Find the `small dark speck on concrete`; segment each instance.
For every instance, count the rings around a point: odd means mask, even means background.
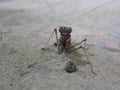
[[[11,86],[13,86],[13,84],[8,84]]]

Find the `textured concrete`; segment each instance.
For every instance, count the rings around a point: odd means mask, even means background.
[[[43,0],[0,0],[0,90],[120,90],[120,62],[119,58],[120,50],[120,19],[120,0],[112,0],[114,2],[109,2],[110,0],[50,0],[45,0],[52,6],[52,10]],[[46,42],[48,39],[54,28],[58,28],[63,25],[71,26],[73,28],[72,37],[72,42],[76,43],[80,41],[84,38],[88,38],[89,50],[89,54],[90,54],[89,58],[97,75],[94,75],[91,71],[90,66],[88,65],[84,56],[80,57],[79,53],[83,53],[79,49],[78,52],[67,55],[64,54],[60,55],[56,54],[56,47],[52,46],[55,41],[55,37],[54,35],[49,43],[48,47],[51,51],[47,51],[44,55],[40,56],[41,52],[41,48],[45,46]],[[77,72],[70,74],[65,72],[64,67],[67,61],[74,60],[78,66],[79,70]],[[28,68],[27,66],[35,62],[38,62],[35,66]]]

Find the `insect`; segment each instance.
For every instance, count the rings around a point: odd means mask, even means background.
[[[85,56],[89,63],[91,67],[91,71],[94,73],[92,64],[90,63],[87,53],[88,53],[87,50],[88,49],[86,43],[87,39],[82,40],[82,41],[77,43],[74,45],[72,45],[71,40],[71,35],[70,35],[72,31],[72,28],[70,27],[65,26],[61,26],[60,28],[59,26],[60,38],[58,38],[58,34],[57,31],[59,30],[55,29],[54,30],[54,31],[53,31],[44,48],[42,48],[41,56],[42,56],[44,52],[48,50],[47,48],[48,42],[49,44],[50,39],[53,35],[53,34],[55,31],[56,38],[56,42],[57,43],[53,44],[57,46],[57,52],[58,54],[62,54],[64,52],[68,54],[73,52],[79,49],[82,49],[85,55]],[[108,2],[98,6],[90,10],[89,10],[81,15],[80,17],[84,16],[89,13],[95,10],[96,10],[101,7],[109,3],[111,3],[115,1],[113,0],[112,0]],[[55,15],[57,16],[56,12],[55,11],[51,6],[52,5],[48,5],[50,4],[45,0],[43,0]],[[74,47],[76,46],[79,45],[79,47],[77,48]],[[80,45],[83,44],[83,46]]]
[[[77,48],[72,49],[74,48],[72,47],[76,47],[75,46],[80,44],[84,42],[86,43],[87,39],[82,40],[81,42],[77,43],[74,45],[72,45],[71,40],[71,35],[70,35],[72,31],[72,28],[70,27],[63,26],[59,28],[60,37],[58,40],[57,29],[54,29],[56,37],[56,42],[58,42],[54,44],[57,46],[58,54],[60,54],[64,52],[66,53],[70,53],[81,48],[85,48],[84,49],[86,48],[82,46],[80,46]],[[85,45],[85,44],[84,43],[84,45]]]
[[[91,71],[95,74],[97,74],[93,71],[93,67],[89,60],[87,53],[88,53],[87,50],[88,48],[86,44],[87,39],[83,39],[82,41],[77,43],[73,45],[72,46],[71,39],[71,35],[70,35],[72,31],[72,28],[70,27],[62,26],[57,30],[58,29],[54,29],[54,30],[49,39],[46,45],[45,44],[45,48],[41,48],[42,52],[42,54],[41,55],[45,53],[45,51],[50,50],[47,48],[47,44],[48,44],[50,39],[54,32],[56,36],[56,43],[55,41],[54,45],[57,46],[57,54],[62,54],[63,52],[67,54],[69,54],[76,51],[76,50],[81,49],[82,49],[84,53],[87,60],[87,62],[91,67]],[[66,63],[65,70],[66,72],[71,73],[77,71],[77,65],[75,65],[74,60],[73,61],[69,61]],[[57,33],[59,30],[60,36],[60,38],[58,38],[58,33]],[[75,46],[76,46],[79,45],[79,47],[75,48]],[[84,45],[81,45],[82,44]]]

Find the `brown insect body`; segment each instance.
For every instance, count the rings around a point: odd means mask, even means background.
[[[70,27],[61,27],[59,28],[60,36],[60,37],[57,44],[58,46],[58,52],[60,55],[63,51],[68,52],[70,51],[68,49],[71,45],[71,37],[70,33],[72,32],[72,28]]]

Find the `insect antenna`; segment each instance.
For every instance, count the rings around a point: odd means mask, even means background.
[[[55,10],[48,2],[49,1],[43,0],[44,2],[50,9],[55,15],[58,19],[58,20],[62,25],[64,21],[62,17],[59,16]]]
[[[82,19],[80,18],[90,13],[91,12],[95,11],[96,10],[109,4],[113,3],[117,1],[120,1],[120,0],[111,0],[107,2],[97,6],[98,7],[95,7],[85,12],[73,21],[72,22],[71,24],[76,22],[77,20]]]

